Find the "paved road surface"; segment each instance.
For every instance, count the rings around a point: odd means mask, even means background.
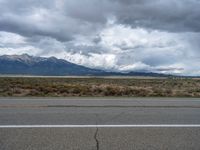
[[[189,99],[145,98],[136,98],[132,99],[118,98],[97,98],[93,99],[89,98],[75,99],[47,99],[41,98],[35,99],[27,98],[23,99],[15,98],[0,98],[0,149],[3,150],[52,150],[57,149],[62,150],[116,150],[120,149],[129,150],[147,150],[174,150],[190,150],[200,150],[200,99]]]

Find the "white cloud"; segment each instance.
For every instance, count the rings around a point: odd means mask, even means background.
[[[116,62],[116,55],[110,54],[98,54],[90,53],[87,55],[83,55],[80,53],[76,53],[74,54],[65,52],[64,55],[64,59],[65,59],[69,61],[73,62],[77,64],[83,65],[94,68],[104,69],[108,70],[117,69],[115,68]]]
[[[8,45],[9,44],[24,44],[25,42],[25,38],[24,37],[17,34],[8,32],[0,31],[0,41],[2,45],[4,44]]]
[[[99,31],[99,33],[88,36],[80,35],[75,36],[74,40],[66,42],[62,42],[50,37],[42,36],[44,37],[37,37],[27,38],[20,35],[7,32],[0,32],[0,54],[20,54],[27,53],[31,55],[42,56],[48,57],[53,56],[67,60],[71,62],[90,67],[95,68],[116,71],[148,71],[162,73],[167,73],[189,75],[200,75],[200,66],[198,65],[200,56],[198,49],[198,41],[200,37],[197,33],[173,33],[156,30],[149,30],[142,28],[133,28],[113,22],[109,22],[103,30]],[[94,42],[94,38],[98,38],[97,42]]]

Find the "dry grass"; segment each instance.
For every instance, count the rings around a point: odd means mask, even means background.
[[[122,78],[124,79],[116,78],[56,78],[34,78],[4,77],[0,77],[0,96],[34,96],[38,97],[43,96],[56,96],[60,97],[65,96],[122,96],[145,97],[150,97],[148,96],[155,97],[200,97],[200,79],[162,79],[144,79]]]

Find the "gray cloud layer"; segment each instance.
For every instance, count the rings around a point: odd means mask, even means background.
[[[200,56],[199,50],[200,46],[199,42],[200,38],[200,0],[105,0],[47,0],[43,1],[39,0],[0,0],[0,54],[15,54],[28,53],[33,55],[48,56],[52,55],[72,61],[83,65],[111,70],[123,71],[138,70],[153,71],[167,73],[175,73],[195,75],[200,75],[200,68],[198,64]]]
[[[142,1],[136,0],[117,0],[124,4],[119,6],[119,12],[117,15],[119,19],[120,22],[125,23],[126,23],[133,26],[133,27],[138,26],[143,26],[148,28],[166,30],[172,32],[182,32],[186,31],[190,32],[199,32],[200,30],[200,11],[199,7],[200,5],[200,1],[198,0],[153,0],[155,1],[147,0],[140,0]]]

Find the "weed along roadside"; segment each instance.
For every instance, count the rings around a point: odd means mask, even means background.
[[[39,78],[33,77],[35,78],[27,77],[29,78],[23,77],[24,78],[18,77],[0,77],[0,96],[11,96],[20,97],[27,96],[31,97],[31,96],[35,97],[46,96],[46,97],[51,96],[57,97],[70,96],[118,96],[143,97],[200,97],[200,79],[183,79],[159,78],[153,79],[145,78],[147,79],[141,78],[108,78],[102,78],[98,77],[92,78]]]

